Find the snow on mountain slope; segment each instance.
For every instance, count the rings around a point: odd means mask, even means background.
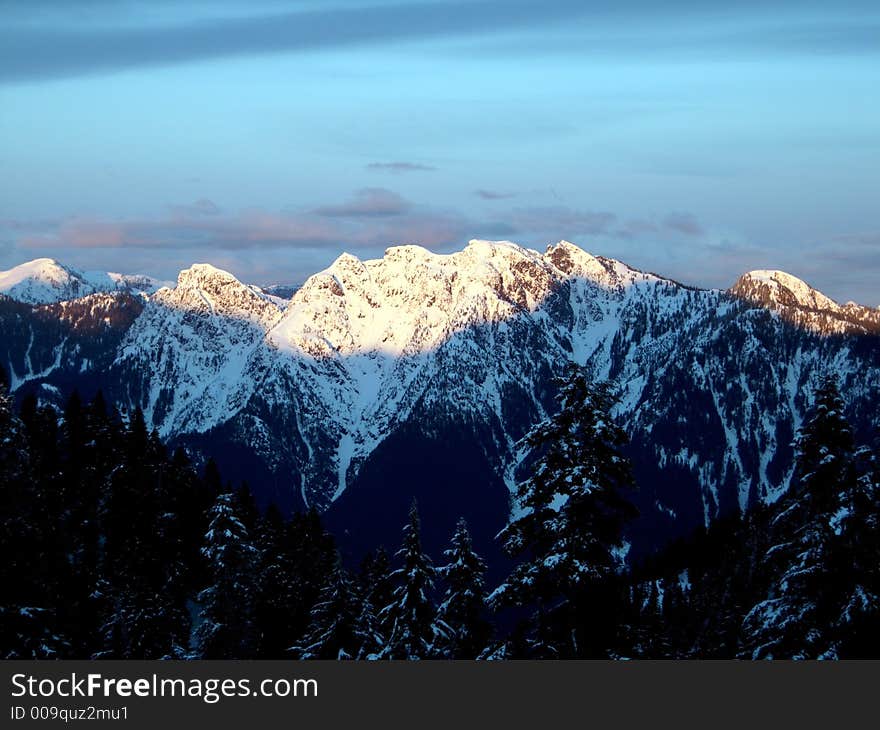
[[[115,285],[117,289],[138,292],[147,295],[153,294],[161,288],[173,285],[173,282],[165,281],[149,276],[141,274],[122,274],[109,271],[106,275]],[[96,277],[102,277],[103,275],[99,273]]]
[[[461,253],[437,255],[417,246],[392,247],[381,260],[363,261],[344,253],[326,270],[308,279],[283,310],[271,297],[208,265],[196,265],[181,273],[176,289],[160,289],[127,335],[117,359],[133,402],[142,406],[151,422],[167,437],[189,432],[204,432],[242,414],[254,446],[265,460],[278,464],[294,453],[304,500],[321,504],[340,495],[357,473],[358,467],[393,429],[423,410],[493,422],[512,392],[531,402],[522,407],[533,416],[545,412],[550,396],[539,402],[529,393],[572,353],[561,347],[551,313],[541,310],[553,293],[569,286],[569,280],[582,280],[571,296],[583,298],[584,307],[572,323],[580,332],[601,317],[597,296],[618,300],[627,288],[663,281],[612,261],[595,258],[566,242],[550,248],[546,256],[507,242],[472,241]],[[500,427],[493,436],[499,449],[510,451],[517,436]],[[583,359],[597,347],[580,339],[576,346]],[[273,423],[283,423],[292,433],[278,433]],[[445,402],[454,393],[454,407]]]
[[[766,287],[768,291],[768,299],[780,304],[786,304],[814,309],[837,309],[837,304],[832,300],[810,286],[800,279],[782,271],[774,270],[754,270],[743,275],[739,280],[742,285],[749,281],[758,288]]]
[[[243,284],[230,274],[207,264],[197,264],[180,273],[175,289],[162,288],[153,295],[123,341],[117,359],[118,365],[125,370],[136,360],[131,384],[140,394],[133,401],[144,407],[163,435],[185,431],[204,431],[242,408],[258,383],[247,369],[265,353],[258,352],[266,331],[281,317],[281,310],[270,298]]]
[[[119,342],[143,309],[144,298],[128,291],[116,291],[108,293],[101,292],[70,300],[47,304],[31,305],[0,296],[0,365],[7,370],[13,391],[32,381],[43,382],[51,392],[61,393],[57,386],[51,386],[46,380],[57,376],[63,387],[73,379],[84,392],[91,391],[87,379],[100,378],[110,370]]]
[[[859,369],[845,354],[831,355],[809,345],[781,355],[790,345],[784,323],[773,314],[720,291],[694,290],[560,242],[542,254],[508,242],[471,241],[463,251],[441,256],[418,246],[392,246],[380,260],[361,261],[347,253],[303,284],[285,308],[265,294],[212,267],[200,264],[181,273],[176,289],[159,290],[125,338],[116,363],[126,371],[132,402],[140,404],[163,435],[174,437],[231,424],[237,439],[291,479],[306,503],[325,507],[356,481],[361,466],[387,437],[408,422],[437,430],[458,422],[480,431],[481,448],[510,485],[515,481],[516,443],[527,427],[552,407],[552,377],[569,360],[589,366],[597,377],[615,379],[621,389],[619,412],[635,433],[665,434],[649,447],[661,465],[691,468],[701,491],[701,508],[707,517],[732,500],[742,508],[750,499],[772,497],[785,484],[788,443],[777,444],[777,421],[796,429],[804,407],[803,388],[833,361],[846,378]],[[773,273],[749,279],[764,287],[767,278],[799,298],[780,307],[822,306],[829,302],[791,277]],[[728,496],[717,493],[721,482],[728,483]]]
[[[42,257],[0,273],[0,292],[20,301],[31,303],[46,303],[79,297],[94,292],[94,288],[86,282],[83,276],[72,270],[62,266],[52,259]]]
[[[159,281],[143,275],[126,275],[114,273],[92,272],[80,272],[72,268],[65,266],[50,258],[40,258],[17,266],[7,271],[0,272],[0,292],[16,300],[32,304],[43,304],[71,300],[99,292],[111,292],[117,290],[130,290],[143,292],[150,295],[162,285]]]
[[[248,454],[277,492],[298,493],[303,503],[324,509],[358,484],[364,467],[399,433],[442,441],[450,432],[476,448],[497,478],[513,488],[522,454],[516,444],[528,428],[554,407],[552,378],[570,361],[587,366],[596,378],[613,378],[620,396],[618,412],[633,438],[633,452],[643,485],[643,509],[688,525],[781,493],[791,473],[791,440],[800,423],[814,383],[823,373],[836,372],[857,416],[867,423],[876,421],[880,372],[872,346],[847,337],[823,338],[822,334],[865,334],[871,321],[857,305],[840,306],[782,272],[751,272],[728,291],[692,289],[560,241],[542,253],[507,242],[471,241],[462,251],[440,256],[418,246],[394,246],[381,259],[364,261],[345,253],[284,301],[205,263],[182,270],[175,287],[158,289],[122,337],[107,376],[119,404],[139,407],[165,438],[213,453]],[[42,362],[22,366],[22,373],[42,373]]]
[[[822,334],[880,333],[880,312],[851,302],[842,306],[801,280],[785,272],[773,270],[755,270],[741,276],[729,291],[734,295],[763,306],[779,311],[782,316],[800,326]]]

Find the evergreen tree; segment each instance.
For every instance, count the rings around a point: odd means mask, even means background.
[[[380,546],[364,558],[360,566],[359,577],[360,592],[364,599],[369,601],[373,608],[378,611],[391,603],[394,590],[394,585],[391,575],[392,571],[390,558],[384,547]]]
[[[333,539],[324,528],[319,515],[315,509],[311,509],[307,512],[294,514],[289,529],[290,568],[294,591],[293,602],[289,605],[292,640],[282,646],[285,650],[293,644],[298,644],[305,633],[311,620],[311,611],[317,600],[329,574],[333,571],[336,564],[337,552]]]
[[[14,413],[12,398],[8,395],[6,371],[0,366],[0,553],[4,557],[0,564],[0,583],[3,587],[4,599],[0,608],[0,659],[41,659],[62,657],[68,647],[67,638],[59,633],[57,617],[54,607],[54,582],[52,574],[46,570],[50,563],[48,556],[51,539],[45,506],[38,482],[33,478],[25,426]]]
[[[750,610],[743,621],[745,654],[754,658],[832,658],[838,656],[831,626],[840,614],[842,597],[849,592],[849,571],[842,571],[840,541],[836,534],[835,517],[855,487],[854,448],[852,431],[843,414],[843,403],[834,380],[828,377],[817,390],[813,411],[796,440],[796,479],[771,522],[774,543],[764,556],[775,572],[767,596]]]
[[[220,494],[223,493],[223,483],[219,468],[216,462],[213,458],[209,458],[205,465],[204,472],[204,482],[207,490],[211,496],[212,501]]]
[[[211,584],[200,592],[198,598],[201,608],[196,636],[199,657],[206,659],[250,659],[256,651],[257,638],[253,618],[254,586],[254,568],[258,555],[247,531],[237,514],[235,496],[230,493],[220,494],[210,512],[210,523],[202,552],[207,563]]]
[[[356,659],[360,647],[364,644],[364,637],[359,635],[360,608],[352,581],[339,560],[335,568],[328,578],[311,612],[311,619],[308,630],[300,645],[292,648],[293,652],[301,659]]]
[[[688,642],[688,607],[687,598],[678,576],[669,576],[662,583],[661,617],[662,627],[662,640],[666,651],[665,656],[672,658],[685,658],[689,650]]]
[[[394,587],[391,575],[390,560],[385,548],[381,546],[364,558],[361,564],[358,579],[358,589],[360,597],[360,614],[358,618],[358,632],[363,641],[358,653],[357,659],[377,659],[386,642],[389,633],[387,623],[381,620],[379,614],[380,610],[392,602]]]
[[[572,366],[559,384],[559,413],[535,427],[524,439],[535,459],[532,474],[519,485],[517,496],[520,514],[499,534],[509,555],[522,558],[505,583],[491,595],[494,605],[532,605],[535,611],[531,639],[535,657],[604,656],[615,642],[616,615],[624,598],[623,586],[615,579],[622,566],[619,556],[623,526],[637,513],[624,492],[633,486],[630,463],[622,451],[628,439],[611,417],[612,397],[609,383],[591,384],[584,369]]]
[[[360,615],[358,619],[359,635],[363,637],[364,642],[358,652],[357,659],[378,659],[382,650],[386,645],[389,634],[386,617],[380,616],[381,610],[392,602],[394,586],[391,576],[392,571],[390,559],[384,547],[380,546],[365,556],[360,565],[357,584],[360,598]]]
[[[242,522],[249,531],[253,532],[257,529],[260,516],[260,512],[257,506],[255,498],[247,482],[243,482],[235,493],[237,504],[237,511]]]
[[[662,602],[659,595],[657,579],[646,582],[635,582],[628,591],[626,612],[622,618],[622,629],[620,633],[619,648],[625,656],[637,658],[660,658],[669,656],[670,648],[666,639],[662,611]]]
[[[21,422],[15,415],[11,398],[8,391],[8,379],[5,369],[0,366],[0,473],[7,479],[19,477],[24,472],[24,463],[26,459],[26,448],[23,440]]]
[[[102,578],[94,593],[104,620],[100,628],[101,646],[94,656],[105,658],[179,658],[185,654],[189,642],[190,618],[186,603],[191,594],[188,563],[195,557],[188,549],[187,530],[201,531],[199,523],[183,522],[181,508],[194,488],[195,476],[186,463],[169,461],[167,453],[156,432],[148,433],[142,412],[136,408],[124,424],[109,477],[103,520],[105,543]],[[89,410],[100,428],[105,428],[98,411],[102,406],[93,402]]]
[[[387,643],[385,636],[380,631],[381,622],[377,614],[377,610],[369,598],[362,596],[359,606],[359,612],[356,622],[356,634],[360,643],[355,658],[361,660],[375,660],[383,658],[381,654]]]
[[[462,659],[474,659],[484,650],[490,637],[491,628],[485,616],[486,610],[484,579],[486,568],[485,561],[474,551],[471,536],[463,517],[458,523],[449,548],[444,553],[450,562],[438,570],[446,585],[446,590],[437,615],[437,621],[449,635],[442,652],[451,658]]]
[[[257,592],[255,606],[255,619],[260,635],[258,659],[281,659],[289,657],[289,649],[303,633],[302,616],[305,610],[303,606],[302,584],[294,558],[293,543],[293,531],[290,524],[286,523],[277,507],[272,503],[258,522],[257,539],[259,554],[257,574]]]
[[[155,591],[146,586],[117,591],[111,602],[106,622],[101,626],[101,637],[102,649],[94,654],[94,658],[130,659],[182,659],[187,657],[189,617],[185,609],[162,592]]]
[[[856,456],[859,475],[852,490],[846,495],[836,523],[840,546],[840,557],[836,569],[845,574],[845,590],[833,628],[837,637],[836,650],[839,658],[875,658],[880,656],[880,435],[872,446],[859,449]]]
[[[519,620],[515,625],[512,631],[504,638],[491,643],[477,658],[484,661],[500,661],[524,659],[532,655],[532,642],[529,637],[532,627],[530,622],[526,620]]]
[[[435,656],[438,637],[444,635],[435,620],[436,609],[431,599],[434,584],[435,570],[430,559],[422,550],[420,535],[420,525],[417,507],[414,499],[409,514],[409,521],[404,530],[403,545],[396,555],[403,565],[391,574],[397,584],[392,595],[392,602],[382,610],[380,617],[390,627],[388,642],[381,653],[383,658],[418,660]]]

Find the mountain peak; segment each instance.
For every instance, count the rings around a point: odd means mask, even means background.
[[[65,268],[55,259],[47,257],[40,257],[24,263],[14,268],[19,269],[35,270],[49,268]]]
[[[338,256],[329,268],[332,269],[337,267],[348,268],[353,266],[358,267],[362,265],[362,261],[356,256],[348,252],[344,252]]]
[[[849,302],[842,306],[802,280],[784,271],[760,269],[748,272],[742,275],[728,291],[733,295],[757,305],[779,311],[784,318],[798,325],[823,334],[839,332],[852,333],[880,333],[880,312]]]
[[[149,276],[102,272],[82,272],[65,265],[52,258],[42,257],[19,265],[7,271],[0,272],[0,292],[16,300],[29,304],[39,305],[71,300],[101,292],[126,291],[148,295],[156,291],[163,283]]]
[[[517,243],[505,240],[470,239],[465,249],[477,252],[486,252],[507,251],[522,252],[527,250]]]
[[[44,280],[56,280],[68,278],[70,274],[69,270],[58,263],[55,259],[42,257],[20,264],[7,271],[0,271],[0,287],[11,286],[29,278],[38,278]]]
[[[334,278],[344,286],[360,280],[368,278],[366,266],[364,262],[355,255],[345,252],[338,257],[327,269],[317,275],[320,276],[330,276]]]
[[[384,253],[384,258],[394,260],[403,259],[422,258],[432,256],[432,252],[423,246],[414,244],[406,244],[387,247]]]
[[[264,326],[274,322],[280,315],[280,308],[270,297],[259,290],[242,283],[231,273],[206,263],[196,263],[178,273],[177,288],[160,290],[156,295],[157,301],[171,307],[193,311],[224,315],[232,318],[257,322]]]
[[[793,306],[816,310],[837,310],[838,304],[802,280],[786,272],[779,270],[760,269],[747,272],[740,277],[729,291],[735,295],[759,304],[768,305]]]
[[[112,290],[116,286],[105,276],[106,281],[96,282],[92,276],[90,280],[83,274],[62,265],[52,258],[39,258],[19,265],[9,270],[0,272],[0,292],[20,301],[31,304],[44,304],[77,298],[102,290]]]
[[[188,268],[180,271],[177,282],[178,286],[198,286],[205,282],[212,281],[222,281],[230,283],[241,283],[235,276],[224,270],[207,263],[195,263]]]
[[[578,275],[590,271],[598,271],[597,267],[602,268],[596,258],[579,247],[565,240],[561,240],[557,243],[548,246],[545,255],[546,259],[566,275]]]

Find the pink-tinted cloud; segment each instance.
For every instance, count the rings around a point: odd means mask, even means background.
[[[165,215],[153,218],[121,219],[77,217],[61,221],[48,228],[39,229],[14,221],[4,227],[17,248],[42,256],[48,251],[102,250],[107,251],[191,251],[197,257],[214,260],[226,253],[264,248],[337,252],[344,249],[374,253],[389,245],[415,243],[441,250],[452,250],[471,238],[504,238],[539,247],[554,239],[567,238],[593,246],[591,239],[638,240],[657,239],[670,230],[670,222],[688,231],[687,237],[696,241],[696,224],[685,214],[670,215],[658,222],[652,219],[621,219],[613,212],[578,209],[565,206],[521,207],[499,213],[494,221],[478,220],[457,210],[439,209],[413,203],[390,189],[366,188],[358,191],[347,201],[279,212],[253,208],[235,213],[225,212],[213,201],[203,199],[187,204],[169,206]]]
[[[297,211],[280,212],[252,209],[226,215],[211,201],[199,201],[195,204],[170,206],[168,216],[146,219],[102,219],[79,217],[61,221],[50,230],[34,231],[23,227],[13,231],[19,248],[34,251],[63,248],[79,249],[204,249],[211,252],[259,247],[273,247],[295,249],[332,249],[372,247],[403,242],[417,242],[427,245],[451,244],[466,240],[476,225],[466,217],[454,211],[438,211],[416,206],[392,191],[381,188],[368,188],[357,192],[351,200]],[[494,226],[483,226],[490,231]]]
[[[311,217],[277,214],[264,211],[249,211],[233,217],[176,217],[152,220],[98,220],[76,219],[65,222],[53,233],[21,237],[18,242],[19,247],[36,250],[58,245],[75,248],[178,248],[199,246],[224,249],[245,248],[255,244],[300,247],[318,246],[338,241],[336,228]]]

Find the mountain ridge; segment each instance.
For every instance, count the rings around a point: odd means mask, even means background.
[[[477,251],[494,253],[505,250],[534,255],[557,266],[561,272],[570,273],[575,269],[588,278],[604,279],[612,287],[623,270],[669,282],[686,289],[709,291],[725,291],[768,307],[792,306],[810,310],[873,314],[875,309],[850,301],[842,305],[803,280],[785,271],[761,269],[745,272],[726,290],[687,285],[668,277],[636,268],[616,259],[590,254],[576,245],[564,240],[548,246],[544,254],[512,242],[472,239],[462,251],[438,255],[415,243],[388,247],[381,259],[363,259],[344,251],[325,269],[312,275],[300,286],[275,285],[263,287],[245,283],[232,273],[208,263],[195,263],[179,272],[176,282],[163,281],[150,275],[92,271],[82,272],[50,258],[39,258],[24,262],[6,271],[0,271],[0,293],[22,302],[33,304],[44,304],[78,298],[102,291],[130,290],[152,295],[162,288],[172,289],[189,284],[189,280],[208,281],[214,278],[235,281],[278,304],[293,297],[311,279],[342,271],[371,268],[380,263],[417,258],[441,260]],[[57,292],[30,292],[26,285],[40,283],[55,288]],[[271,292],[278,289],[291,293],[289,297],[276,296]]]
[[[155,293],[164,283],[150,276],[137,274],[133,275],[110,272],[83,272],[60,263],[53,258],[38,258],[21,264],[5,271],[0,271],[0,293],[16,300],[31,304],[50,304],[79,298],[101,292],[126,291],[140,292],[146,295]]]
[[[633,437],[632,450],[643,485],[640,505],[652,540],[779,495],[791,478],[791,439],[802,421],[808,390],[826,372],[836,372],[851,391],[849,403],[864,428],[876,422],[880,369],[867,315],[844,304],[817,311],[804,305],[826,301],[795,277],[753,272],[729,290],[695,289],[561,242],[541,253],[509,242],[473,241],[459,252],[440,255],[418,246],[390,247],[383,258],[363,261],[347,253],[307,280],[285,303],[209,264],[183,269],[175,286],[141,298],[142,311],[108,335],[100,357],[84,358],[60,331],[35,350],[23,334],[6,357],[21,388],[53,387],[64,393],[77,383],[98,382],[120,407],[137,407],[168,442],[187,447],[198,458],[215,457],[234,479],[247,478],[264,499],[336,512],[349,527],[367,511],[402,500],[402,491],[419,491],[412,454],[433,463],[432,493],[419,493],[439,510],[444,493],[466,513],[469,501],[492,500],[492,513],[506,514],[522,456],[519,440],[528,428],[553,410],[554,377],[571,361],[587,368],[595,378],[614,380],[619,398],[616,413]]]

